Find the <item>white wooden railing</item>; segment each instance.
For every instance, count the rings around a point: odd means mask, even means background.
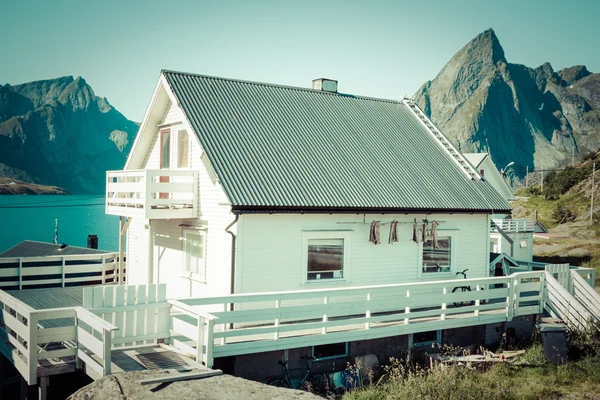
[[[561,319],[570,327],[574,329],[582,329],[586,328],[589,322],[594,319],[594,315],[589,312],[578,299],[573,296],[553,275],[551,272],[545,271],[544,290],[545,295],[544,302],[544,308],[552,315]]]
[[[379,338],[411,333],[506,321],[510,321],[515,316],[540,313],[542,309],[544,272],[525,272],[506,277],[487,278],[317,290],[234,295],[204,298],[183,299],[169,302],[187,317],[174,322],[173,328],[183,333],[188,340],[195,341],[195,347],[188,345],[184,350],[197,355],[210,366],[213,358],[313,345]],[[453,291],[454,287],[469,285],[472,291]],[[453,303],[469,302],[472,304],[458,307]],[[219,311],[201,312],[206,309],[219,309]]]
[[[107,171],[106,200],[106,214],[132,217],[139,216],[148,219],[193,218],[197,217],[198,191],[198,171],[184,170],[170,170],[166,169],[156,170],[140,170]]]
[[[97,372],[100,377],[110,374],[111,368],[111,332],[118,328],[80,307],[73,307],[54,309],[36,310],[0,289],[0,302],[2,313],[2,319],[0,323],[0,351],[17,369],[29,385],[36,385],[37,379],[38,363],[43,360],[54,359],[65,359],[64,364],[85,362],[87,368]],[[72,322],[44,328],[44,321],[58,319]],[[47,343],[61,343],[60,348],[47,350]]]
[[[41,285],[59,287],[88,284],[104,284],[114,282],[117,265],[117,253],[108,253],[104,254],[33,257],[0,258],[0,289],[8,290],[13,289],[26,289]]]
[[[535,221],[527,219],[492,219],[491,224],[491,232],[496,232],[498,227],[505,232],[534,232],[535,228]]]

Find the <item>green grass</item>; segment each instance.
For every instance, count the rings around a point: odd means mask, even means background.
[[[558,366],[545,363],[541,346],[539,344],[529,349],[527,353],[520,358],[521,365],[514,365],[507,363],[500,363],[483,372],[461,366],[436,366],[428,370],[414,370],[408,371],[398,363],[392,365],[379,383],[346,394],[343,400],[408,399],[454,399],[458,400],[481,399],[552,399],[567,398],[571,399],[596,398],[600,395],[600,356],[595,356]]]

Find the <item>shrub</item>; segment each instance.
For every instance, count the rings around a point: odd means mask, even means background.
[[[570,221],[572,221],[577,217],[574,213],[562,203],[557,203],[554,209],[552,214],[552,218],[559,224]]]
[[[571,167],[567,167],[563,170],[550,172],[544,179],[544,188],[543,193],[546,198],[550,200],[555,200],[574,186],[591,175],[591,168],[587,166],[585,167],[575,168]]]

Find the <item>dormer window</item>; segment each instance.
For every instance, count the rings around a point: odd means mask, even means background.
[[[177,168],[190,168],[190,141],[188,132],[184,129],[179,129],[177,132]]]

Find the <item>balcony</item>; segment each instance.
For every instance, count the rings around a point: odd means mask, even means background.
[[[492,219],[491,224],[491,232],[498,232],[500,228],[500,230],[506,232],[535,232],[535,221],[527,219]]]
[[[146,219],[179,219],[196,218],[198,214],[198,172],[186,170],[137,170],[107,171],[106,200],[106,214],[129,217],[140,217]]]

